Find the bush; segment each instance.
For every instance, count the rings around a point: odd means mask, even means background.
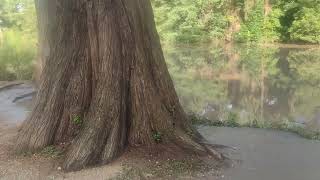
[[[35,40],[24,35],[20,31],[4,31],[0,37],[0,80],[26,80],[32,78],[33,70],[33,66],[32,64],[36,54]]]
[[[283,12],[282,10],[278,8],[274,8],[267,17],[264,14],[263,1],[258,1],[256,5],[248,12],[248,16],[247,18],[243,23],[240,30],[236,36],[236,40],[240,42],[246,42],[251,41],[255,42],[260,41],[270,42],[279,41],[280,39],[281,33],[281,26],[280,19],[282,15],[283,17]]]
[[[165,41],[176,42],[188,43],[192,43],[208,41],[215,38],[222,38],[226,29],[228,25],[228,21],[224,10],[228,4],[226,0],[205,0],[207,1],[199,0],[180,0],[174,1],[152,0],[154,10],[156,23],[161,39]]]
[[[263,27],[263,41],[273,42],[278,41],[280,40],[281,34],[281,24],[280,19],[283,15],[283,11],[282,10],[278,8],[274,8],[270,13],[265,19]]]
[[[248,16],[247,18],[242,25],[240,30],[238,34],[236,36],[236,40],[241,42],[254,41],[258,41],[260,40],[262,36],[262,32],[264,19],[263,9],[263,5],[260,0],[258,3],[258,5],[257,3],[249,13],[248,11]]]
[[[237,113],[231,112],[229,112],[228,116],[224,123],[226,125],[224,126],[231,127],[238,127],[241,125],[237,122],[239,121],[239,117],[238,117]]]
[[[320,15],[317,9],[315,8],[307,8],[305,7],[296,15],[292,25],[289,30],[290,35],[290,39],[294,41],[298,41],[314,43],[320,43]]]

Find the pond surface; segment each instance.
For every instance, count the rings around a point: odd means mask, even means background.
[[[221,121],[231,119],[236,119],[240,124],[253,125],[265,125],[280,126],[283,124],[294,124],[318,130],[320,127],[320,49],[317,47],[309,47],[299,48],[299,46],[291,47],[247,45],[234,45],[230,44],[222,46],[217,45],[197,46],[164,46],[167,63],[182,104],[188,112],[193,112],[212,120],[217,120]]]

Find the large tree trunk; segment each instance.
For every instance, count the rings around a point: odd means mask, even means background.
[[[67,170],[77,170],[89,165],[107,163],[121,154],[126,147],[132,147],[140,145],[152,145],[156,143],[153,137],[154,134],[161,134],[161,141],[165,144],[173,144],[188,152],[195,152],[200,154],[213,153],[215,152],[199,141],[203,140],[199,133],[191,127],[181,106],[166,66],[158,35],[156,31],[151,5],[148,0],[56,0],[56,23],[51,28],[49,39],[50,47],[50,54],[45,64],[35,107],[30,116],[23,125],[19,133],[16,147],[18,152],[29,151],[36,151],[46,146],[63,142],[68,144],[66,155],[63,167]]]

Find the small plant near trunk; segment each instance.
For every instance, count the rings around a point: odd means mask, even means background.
[[[40,153],[42,155],[48,157],[53,157],[51,158],[59,157],[62,153],[59,149],[54,146],[50,145],[52,146],[48,146],[43,149]]]
[[[76,115],[75,117],[74,115],[73,122],[73,123],[79,126],[80,126],[84,123],[83,122],[82,118],[78,115]]]
[[[156,132],[153,132],[152,136],[153,140],[157,143],[161,143],[162,139],[162,136],[160,132],[154,131]]]

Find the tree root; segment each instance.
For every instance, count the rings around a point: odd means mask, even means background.
[[[37,94],[37,91],[35,91],[25,94],[15,97],[13,101],[12,102],[14,103],[18,101],[27,97],[33,96]]]

